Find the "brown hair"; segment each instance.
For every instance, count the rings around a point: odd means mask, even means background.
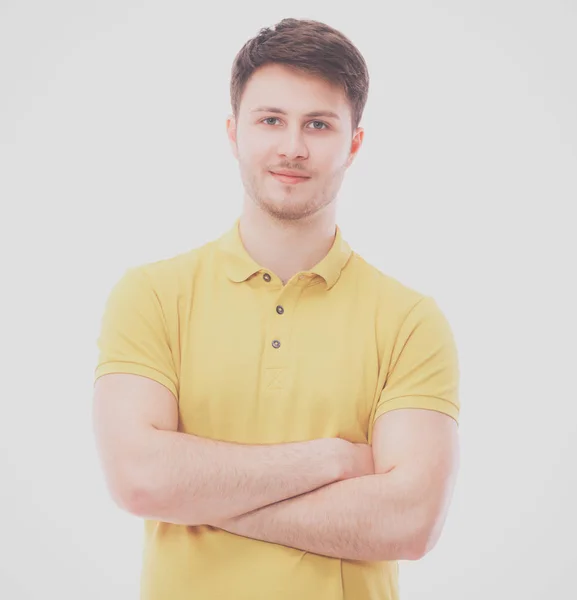
[[[367,65],[361,53],[345,35],[324,23],[313,20],[285,18],[271,28],[262,28],[256,36],[245,43],[235,58],[232,69],[230,85],[231,104],[234,116],[237,118],[243,92],[248,81],[256,69],[267,64],[279,63],[299,71],[318,76],[333,85],[338,85],[343,88],[350,105],[353,131],[357,128],[361,120],[368,95],[369,85],[369,77]]]

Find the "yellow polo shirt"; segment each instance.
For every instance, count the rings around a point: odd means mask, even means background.
[[[217,440],[247,444],[268,444],[303,441],[326,437],[341,437],[357,443],[370,443],[376,417],[392,409],[412,407],[440,411],[457,420],[459,411],[457,353],[451,328],[432,297],[422,295],[376,269],[349,248],[337,225],[334,243],[327,256],[309,271],[298,273],[284,285],[277,275],[256,263],[242,245],[238,220],[221,238],[171,258],[127,269],[111,290],[103,314],[95,379],[107,373],[133,373],[156,380],[173,392],[179,403],[180,431]],[[374,562],[341,560],[239,536],[208,526],[188,526],[145,520],[145,542],[141,581],[141,600],[398,600],[398,562]]]

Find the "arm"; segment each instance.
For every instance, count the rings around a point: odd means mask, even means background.
[[[152,379],[129,374],[109,374],[99,378],[95,385],[94,422],[99,451],[111,495],[122,508],[144,518],[188,525],[206,524],[211,520],[229,518],[318,488],[347,476],[353,444],[341,439],[320,439],[303,442],[255,446],[216,441],[178,432],[178,413],[176,399],[168,389]]]
[[[458,468],[457,418],[459,411],[458,388],[459,375],[457,350],[449,323],[432,297],[424,297],[408,312],[399,330],[388,367],[387,377],[376,407],[372,437],[375,475],[332,484],[307,494],[217,525],[231,532],[338,558],[390,560],[421,557],[433,547],[439,538],[446,516]]]
[[[301,496],[281,502],[215,525],[232,533],[268,542],[276,543],[335,558],[372,561],[389,560],[414,560],[423,556],[437,541],[444,522],[457,469],[457,438],[455,421],[446,415],[432,411],[410,409],[385,413],[375,424],[373,442],[375,474],[334,483]]]
[[[289,499],[235,518],[213,524],[231,533],[339,559],[371,561],[405,559],[414,559],[414,544],[418,531],[418,509],[403,477],[394,472],[386,475],[371,475],[334,483],[295,498]]]

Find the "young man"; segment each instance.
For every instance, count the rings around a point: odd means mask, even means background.
[[[360,149],[364,133],[359,124],[368,92],[368,74],[362,55],[344,35],[316,21],[286,19],[247,42],[235,59],[231,83],[232,114],[226,127],[245,190],[242,215],[220,239],[175,257],[129,269],[111,291],[102,320],[94,400],[95,432],[107,484],[118,505],[145,520],[145,548],[141,584],[143,600],[272,600],[394,600],[398,598],[398,560],[420,559],[438,540],[447,512],[458,467],[459,373],[456,348],[449,324],[434,301],[377,270],[350,249],[335,222],[335,200],[345,173]]]

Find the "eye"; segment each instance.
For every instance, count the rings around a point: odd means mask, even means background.
[[[323,128],[314,127],[311,129],[319,130],[328,129],[329,127],[327,124],[321,121],[316,120],[314,121],[309,122],[312,123],[322,124]],[[265,123],[268,121],[275,121],[280,119],[277,117],[269,117],[264,119],[261,122],[272,125],[272,123]]]
[[[318,123],[324,126],[325,129],[328,129],[328,125],[325,123],[321,121],[311,121],[311,123]],[[317,129],[319,128],[313,127],[313,129]]]

